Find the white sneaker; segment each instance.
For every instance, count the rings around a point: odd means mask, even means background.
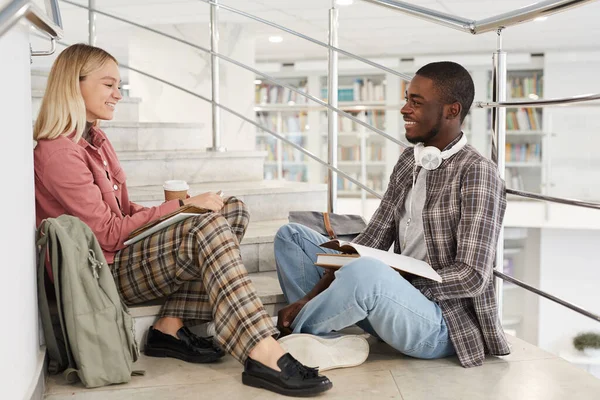
[[[307,334],[291,334],[278,340],[282,347],[294,357],[303,364],[310,367],[318,367],[319,371],[325,371],[338,368],[354,367],[363,363],[367,358],[369,354],[369,344],[363,335],[318,336]]]

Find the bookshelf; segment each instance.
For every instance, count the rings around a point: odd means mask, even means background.
[[[388,173],[386,158],[387,139],[353,121],[346,117],[339,115],[338,120],[338,168],[355,179],[379,193],[384,193]],[[339,76],[338,101],[340,108],[361,121],[365,122],[374,127],[387,132],[387,119],[385,114],[389,112],[387,105],[390,99],[387,95],[387,78],[385,74],[372,75],[351,74]],[[345,178],[338,176],[337,180],[338,196],[342,198],[360,198],[364,200],[372,196]],[[321,157],[327,158],[328,120],[326,111],[321,111],[320,116],[319,132],[322,138],[322,146]],[[320,93],[323,100],[328,101],[327,77],[320,77]],[[326,168],[322,168],[322,182],[326,182],[327,174]],[[396,111],[399,115],[399,106]]]
[[[328,128],[327,108],[304,100],[290,90],[263,82],[258,78],[255,82],[255,118],[259,124],[283,135],[288,139],[326,160]],[[402,138],[404,130],[401,124],[400,103],[400,79],[393,75],[355,70],[351,73],[339,74],[338,107],[359,119],[397,138]],[[398,145],[343,116],[338,116],[338,168],[355,179],[378,192],[383,194],[388,179],[401,151]],[[260,129],[256,130],[256,148],[267,152],[264,167],[264,179],[282,179],[323,184],[327,178],[327,168],[307,157],[297,150]],[[327,101],[327,78],[323,70],[296,73],[292,69],[273,74],[279,79],[290,85]],[[366,201],[379,201],[344,178],[338,177],[338,197],[350,201],[362,201],[362,209],[367,210]]]
[[[255,113],[256,121],[261,125],[284,136],[292,142],[306,148],[309,132],[307,99],[287,88],[262,82],[258,78],[255,82]],[[265,131],[257,128],[256,137],[256,149],[268,152],[264,165],[264,178],[268,180],[277,179],[283,179],[293,181],[304,182],[308,181],[308,163],[305,155],[291,145],[284,143]],[[281,79],[286,83],[307,93],[307,77],[293,77]]]
[[[505,181],[508,188],[538,193],[545,193],[545,175],[544,150],[548,135],[543,126],[543,108],[506,108],[506,143],[505,147],[506,159],[506,172]],[[543,70],[538,69],[509,70],[507,84],[509,101],[516,101],[535,100],[543,97],[543,87],[544,81]],[[488,132],[491,132],[491,110],[488,114]],[[489,76],[488,97],[491,98],[491,72]]]

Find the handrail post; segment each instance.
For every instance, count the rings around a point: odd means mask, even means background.
[[[500,107],[496,107],[492,109],[492,125],[493,129],[492,140],[492,160],[496,162],[500,177],[504,180],[505,174],[505,156],[506,122],[506,108]],[[492,75],[493,101],[498,102],[505,101],[507,96],[507,73],[506,52],[502,51],[502,29],[498,29],[497,34],[497,50],[493,55],[493,70]],[[503,273],[504,247],[504,231],[502,226],[498,238],[496,257],[496,270]],[[498,304],[498,311],[500,320],[502,319],[503,301],[503,283],[502,279],[495,278],[495,286]]]
[[[219,60],[217,55],[219,46],[218,13],[218,4],[219,0],[214,0],[210,5],[210,17],[211,59],[211,78],[212,100],[212,147],[207,148],[207,151],[223,152],[227,149],[221,146],[221,120],[220,109],[217,105],[220,101],[220,83]]]
[[[328,102],[330,106],[338,108],[338,53],[329,47],[328,54]],[[337,168],[338,127],[338,114],[330,109],[328,109],[328,164],[333,167]],[[338,33],[339,11],[336,7],[336,1],[332,0],[332,7],[329,11],[329,46],[338,47]],[[337,206],[337,174],[329,168],[328,173],[328,201],[327,208],[329,213],[335,213]]]
[[[88,43],[91,47],[96,45],[96,15],[95,11],[93,11],[96,7],[96,0],[88,0],[88,7],[89,5],[88,14]]]

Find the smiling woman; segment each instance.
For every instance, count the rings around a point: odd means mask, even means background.
[[[87,121],[95,123],[99,119],[112,120],[115,104],[122,98],[116,84],[120,79],[117,60],[107,52],[99,48],[83,45],[74,45],[65,50],[56,60],[49,76],[47,87],[34,128],[34,140],[52,139],[75,132],[74,141],[76,142],[82,137]]]
[[[160,316],[148,332],[144,351],[147,356],[177,358],[188,362],[203,363],[217,362],[227,352],[244,365],[243,384],[265,388],[282,394],[305,395],[315,394],[331,389],[332,383],[314,369],[305,367],[286,352],[274,338],[278,332],[255,291],[242,260],[239,246],[249,223],[249,213],[245,203],[233,197],[224,199],[216,193],[205,193],[186,198],[170,199],[155,207],[145,207],[130,201],[125,174],[113,147],[96,122],[112,119],[116,105],[122,97],[119,90],[120,76],[117,61],[104,50],[79,43],[64,50],[56,60],[49,75],[47,88],[34,131],[34,137],[38,142],[34,152],[36,211],[36,223],[65,214],[77,217],[91,229],[102,249],[104,258],[114,277],[119,294],[127,306],[165,297]],[[206,211],[171,225],[132,244],[124,244],[130,233],[151,222],[176,211],[184,204],[191,204]],[[214,320],[215,334],[212,340],[197,336],[184,325],[184,320]]]
[[[120,92],[120,77],[118,67],[115,62],[108,60],[101,68],[93,72],[89,75],[80,78],[80,86],[86,109],[86,118],[88,122],[100,119],[104,120],[108,120],[112,119],[117,102],[122,99]]]

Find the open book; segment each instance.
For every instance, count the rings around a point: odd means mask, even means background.
[[[374,258],[386,264],[399,271],[408,273],[433,280],[437,282],[442,282],[442,278],[430,265],[423,261],[407,256],[368,247],[353,243],[341,241],[334,239],[319,246],[339,251],[344,254],[331,254],[321,253],[317,254],[317,261],[314,265],[332,269],[337,269],[361,256]]]
[[[210,210],[189,204],[181,207],[174,211],[148,223],[131,232],[124,244],[127,246],[145,238],[146,237],[173,224],[193,216],[209,212]]]

